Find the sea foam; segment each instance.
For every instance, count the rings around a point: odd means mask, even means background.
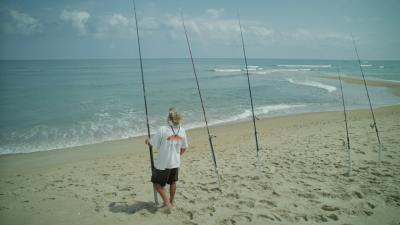
[[[292,68],[290,67],[299,68],[297,67],[304,68],[330,68],[333,66],[329,65],[276,65],[279,67],[288,67]]]
[[[307,105],[301,104],[277,104],[273,105],[266,105],[254,108],[255,114],[257,116],[265,116],[269,114],[270,113],[279,111],[280,112],[284,114],[288,113],[292,109],[301,107],[305,107]],[[242,112],[238,114],[227,118],[210,121],[212,125],[224,123],[233,122],[243,120],[252,117],[252,113],[250,109],[246,109]]]
[[[307,86],[318,88],[324,89],[325,90],[329,92],[331,92],[336,91],[336,87],[334,86],[324,84],[319,82],[313,81],[296,81],[290,78],[286,79],[286,80],[293,84]]]
[[[241,69],[232,69],[234,68],[230,69],[219,69],[215,68],[217,69],[213,69],[210,71],[219,72],[225,72],[229,73],[234,72],[240,72],[243,70]]]
[[[294,72],[307,71],[311,71],[311,68],[296,68],[278,69],[267,69],[257,68],[251,67],[253,68],[248,68],[249,74],[256,74],[260,75],[267,74],[283,72]],[[233,68],[221,69],[215,68],[210,71],[224,73],[229,73],[246,72],[246,70],[244,69],[237,69]]]

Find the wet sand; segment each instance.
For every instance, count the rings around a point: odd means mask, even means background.
[[[395,95],[400,96],[400,82],[393,82],[381,80],[370,80],[366,79],[366,83],[368,86],[383,87],[390,88],[393,92]],[[348,77],[341,77],[342,80],[347,83],[354,84],[364,85],[364,82],[360,76],[360,78]],[[321,78],[338,80],[338,77],[332,76],[320,76]]]

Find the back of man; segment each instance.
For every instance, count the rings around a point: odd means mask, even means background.
[[[176,127],[177,126],[161,126],[157,132],[151,139],[151,144],[158,149],[159,152],[156,160],[155,161],[155,168],[159,170],[179,168],[180,162],[181,149],[185,149],[188,147],[186,133],[184,128],[180,126]]]
[[[163,207],[173,207],[173,203],[176,190],[176,183],[178,180],[178,175],[180,163],[180,156],[184,153],[188,146],[186,133],[184,128],[180,126],[181,119],[181,115],[176,112],[174,108],[171,108],[167,118],[168,126],[161,126],[155,135],[153,135],[150,141],[146,139],[145,143],[154,146],[159,152],[154,164],[155,167],[152,174],[151,180],[154,184],[158,193],[159,193],[163,200]],[[168,201],[164,188],[166,184],[170,184],[170,197]]]

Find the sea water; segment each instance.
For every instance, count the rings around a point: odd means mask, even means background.
[[[24,61],[0,61],[0,154],[23,153],[56,149],[127,138],[147,134],[139,61],[135,59],[102,59],[100,60],[46,60]],[[266,117],[311,112],[342,110],[340,91],[338,80],[321,78],[325,76],[337,76],[338,67],[343,76],[362,78],[357,61],[318,60],[248,59],[249,71],[256,117]],[[169,107],[174,107],[184,115],[183,124],[187,129],[204,126],[204,122],[200,102],[191,64],[189,59],[145,59],[143,63],[150,125],[152,132],[159,126],[166,123],[166,117]],[[246,75],[243,59],[194,59],[208,119],[210,124],[217,124],[251,119],[251,109]],[[362,61],[362,67],[367,79],[386,80],[390,82],[400,82],[400,61]],[[348,109],[369,108],[364,86],[360,85],[344,83],[344,94]],[[391,89],[368,86],[373,107],[400,104],[400,97],[395,95]]]

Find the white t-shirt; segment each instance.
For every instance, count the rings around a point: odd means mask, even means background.
[[[156,160],[155,161],[155,168],[160,170],[176,168],[180,167],[180,149],[182,148],[186,149],[188,146],[186,133],[184,127],[177,127],[163,126],[158,129],[157,133],[152,136],[150,141],[151,145],[158,149],[159,152]]]

